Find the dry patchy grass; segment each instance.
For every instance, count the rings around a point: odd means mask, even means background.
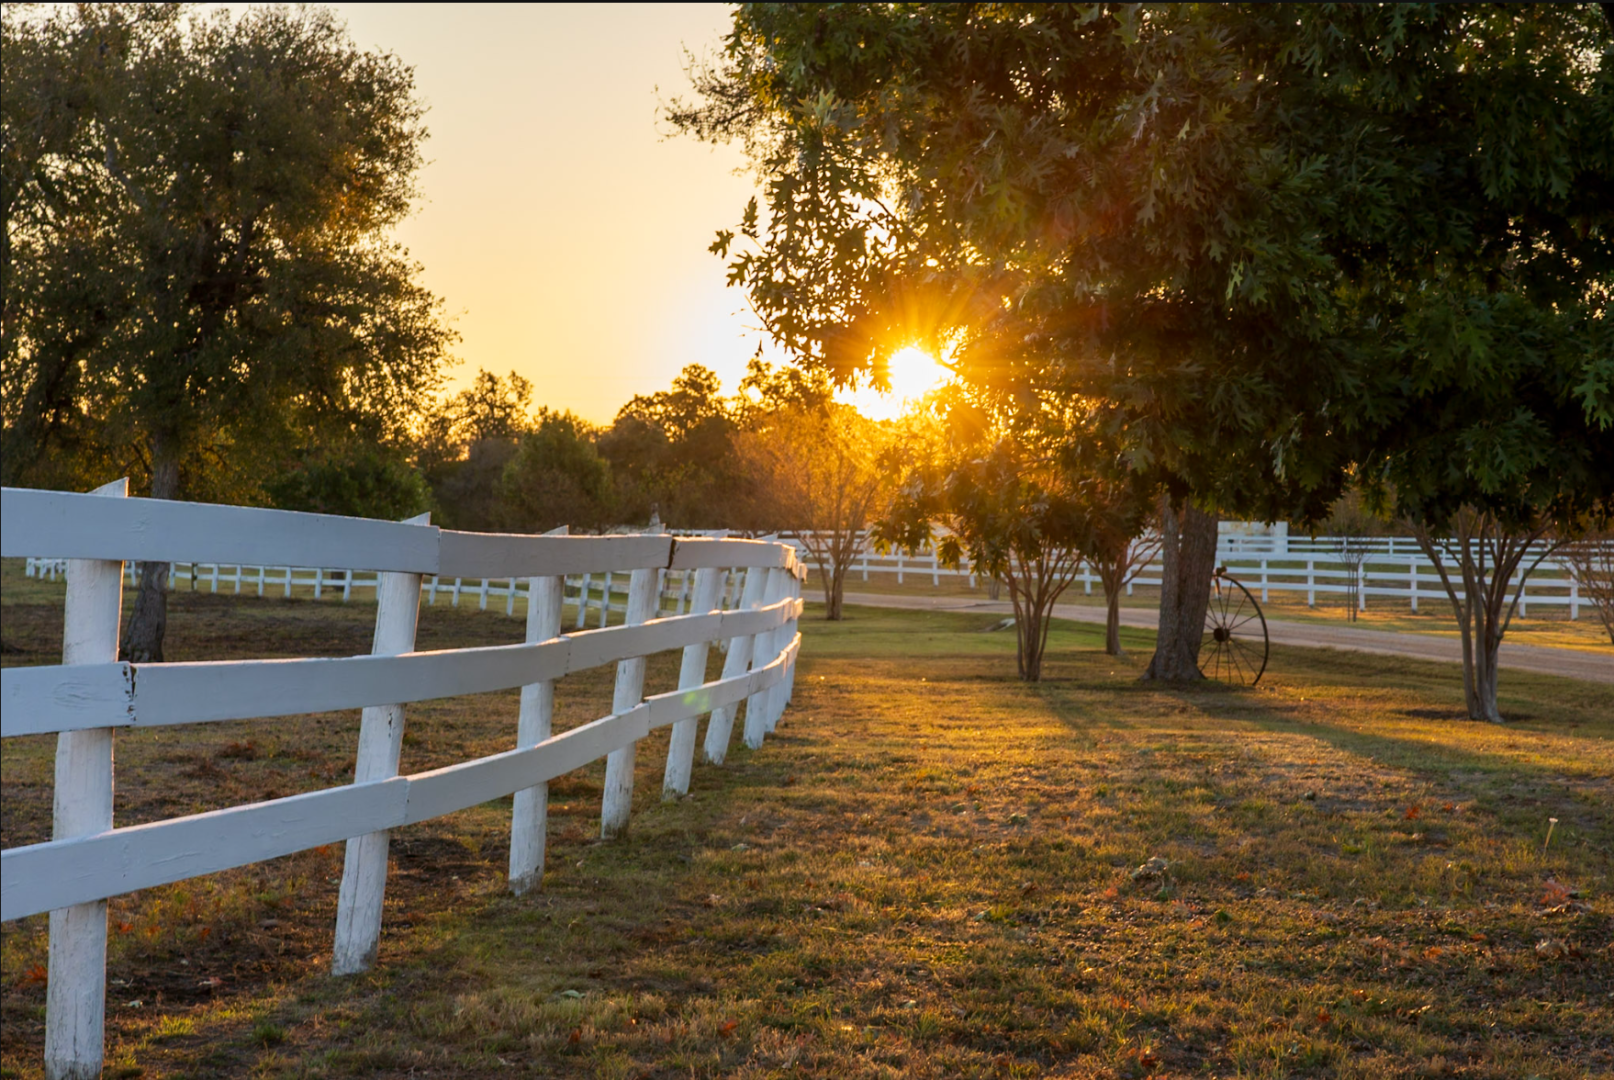
[[[115,901],[108,1074],[128,1076],[1322,1076],[1578,1077],[1614,1071],[1614,955],[1611,951],[1614,731],[1607,688],[1507,672],[1504,729],[1464,722],[1452,667],[1283,649],[1259,690],[1145,688],[1134,680],[1149,638],[1129,636],[1130,660],[1103,657],[1093,628],[1059,627],[1044,685],[1012,680],[1012,638],[979,632],[988,617],[852,609],[839,626],[810,621],[795,702],[767,747],[697,771],[689,800],[658,802],[665,735],[640,751],[635,829],[624,842],[596,844],[599,767],[555,784],[554,842],[542,892],[519,900],[503,893],[508,799],[397,833],[381,961],[374,974],[335,982],[325,976],[340,851],[314,852]],[[120,822],[336,783],[351,769],[354,716],[187,728],[170,742],[120,740]],[[364,652],[371,608],[256,601],[214,609],[200,596],[176,604],[183,656]],[[411,708],[407,770],[508,746],[516,707],[507,694]],[[37,1075],[43,918],[6,927],[3,1066],[10,1075]],[[48,745],[8,746],[4,764],[6,845],[41,838],[48,816]],[[422,645],[515,640],[519,622],[438,608],[425,611]],[[565,724],[604,712],[608,673],[561,684]],[[49,640],[44,614],[18,616],[8,586],[5,639]],[[653,685],[671,684],[671,662],[653,668]]]

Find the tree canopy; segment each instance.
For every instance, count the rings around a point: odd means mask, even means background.
[[[1614,33],[1593,5],[776,5],[740,7],[721,55],[693,71],[697,99],[673,106],[670,119],[701,139],[743,141],[766,188],[713,244],[774,337],[803,363],[843,381],[865,371],[878,381],[889,354],[915,340],[944,351],[967,386],[1014,403],[1014,423],[1035,429],[1081,400],[1099,401],[1104,436],[1147,483],[1216,512],[1317,521],[1354,474],[1399,512],[1440,524],[1470,504],[1519,523],[1606,509],[1614,481],[1609,300],[1614,273]],[[1195,512],[1182,518],[1196,535],[1215,522]]]
[[[68,463],[111,463],[159,498],[214,493],[220,477],[246,481],[232,498],[261,498],[261,480],[242,464],[284,448],[308,444],[310,430],[374,442],[401,437],[424,394],[434,388],[451,339],[434,297],[416,282],[417,267],[387,236],[411,205],[424,130],[409,68],[391,55],[358,50],[330,14],[317,9],[257,8],[240,15],[160,5],[83,5],[6,14],[3,33],[4,94],[0,109],[0,198],[4,204],[4,345],[0,355],[7,482],[48,481]],[[132,659],[160,659],[165,610],[158,567],[147,567],[125,648]]]
[[[371,439],[401,435],[423,394],[435,385],[451,336],[406,254],[386,238],[411,205],[424,131],[409,69],[391,55],[359,51],[330,15],[319,10],[253,9],[239,16],[147,5],[88,5],[68,10],[9,14],[4,23],[3,179],[6,479],[26,479],[66,450],[115,460],[160,498],[206,489],[203,476],[255,448],[298,442],[311,425],[360,430]]]
[[[960,377],[1018,394],[1029,416],[1044,395],[1094,394],[1112,403],[1136,465],[1231,512],[1317,518],[1338,494],[1345,465],[1438,454],[1473,483],[1453,483],[1433,470],[1395,489],[1445,511],[1500,490],[1501,475],[1551,460],[1546,432],[1575,432],[1556,481],[1565,495],[1608,487],[1585,463],[1602,457],[1586,433],[1609,430],[1610,121],[1609,27],[1594,7],[1498,8],[1479,5],[783,5],[743,7],[718,61],[695,72],[698,100],[672,109],[673,121],[702,138],[744,140],[766,185],[766,214],[754,204],[716,243],[778,341],[842,380],[912,340],[952,338]],[[1434,398],[1448,405],[1445,429],[1424,408]],[[1526,484],[1539,502],[1548,477]],[[1405,439],[1433,440],[1413,454]]]

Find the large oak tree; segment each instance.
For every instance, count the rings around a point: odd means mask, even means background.
[[[1352,465],[1437,529],[1467,504],[1516,520],[1570,519],[1614,488],[1609,441],[1610,152],[1610,29],[1591,5],[785,5],[743,6],[719,58],[694,72],[699,98],[670,115],[698,137],[743,139],[765,184],[765,201],[716,242],[775,339],[839,378],[880,369],[890,352],[913,340],[948,341],[963,380],[1014,400],[1029,423],[1079,397],[1102,400],[1133,468],[1172,495],[1183,543],[1166,545],[1179,587],[1167,590],[1152,674],[1191,677],[1214,550],[1215,511],[1307,520],[1322,516]]]
[[[51,482],[72,461],[128,470],[154,498],[207,497],[230,477],[249,486],[255,464],[270,448],[306,444],[320,428],[370,441],[397,437],[437,379],[450,335],[408,256],[387,235],[411,207],[424,130],[409,68],[390,54],[358,50],[332,16],[318,9],[257,8],[242,14],[159,5],[82,5],[6,13],[0,165],[5,218],[3,378],[6,482]],[[165,619],[164,566],[147,566],[124,645],[129,659],[161,659]]]

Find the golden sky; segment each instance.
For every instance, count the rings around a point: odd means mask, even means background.
[[[535,403],[572,410],[593,421],[608,421],[629,396],[666,388],[681,367],[697,361],[715,370],[732,393],[761,336],[739,290],[725,289],[723,262],[706,251],[716,229],[734,226],[754,185],[733,172],[744,160],[736,147],[713,148],[671,133],[658,119],[658,99],[687,93],[683,51],[717,49],[729,19],[727,6],[715,4],[493,6],[334,4],[358,46],[389,50],[414,67],[418,95],[429,108],[419,211],[398,230],[398,238],[424,266],[424,283],[442,298],[462,338],[452,381],[463,384],[480,368],[522,374],[535,383]]]

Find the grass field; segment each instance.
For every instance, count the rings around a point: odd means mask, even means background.
[[[1136,682],[1149,636],[1127,633],[1128,659],[1103,657],[1098,627],[1059,625],[1041,686],[1014,681],[1011,636],[979,632],[996,617],[851,609],[844,624],[820,623],[809,608],[795,701],[766,747],[696,771],[691,798],[659,802],[664,733],[640,754],[635,826],[624,842],[596,844],[602,765],[552,784],[552,847],[542,893],[518,900],[504,894],[508,799],[396,833],[380,965],[366,977],[327,978],[339,846],[113,901],[108,1076],[949,1076],[1578,1077],[1614,1074],[1614,713],[1606,687],[1504,672],[1505,728],[1464,722],[1454,667],[1279,648],[1258,691],[1146,687]],[[118,822],[126,824],[342,782],[351,772],[356,714],[120,734]],[[180,595],[173,606],[172,659],[366,652],[373,606]],[[411,772],[509,746],[515,728],[515,696],[502,693],[411,707],[403,768]],[[42,1032],[44,920],[5,925],[0,1063],[6,1076],[37,1076]],[[7,740],[0,831],[8,848],[49,834],[51,742]],[[54,663],[60,640],[59,593],[7,576],[2,619],[8,662]],[[440,607],[422,611],[421,647],[519,640],[519,619]],[[606,712],[609,671],[561,683],[559,728]],[[651,664],[650,691],[672,685],[674,660]]]

